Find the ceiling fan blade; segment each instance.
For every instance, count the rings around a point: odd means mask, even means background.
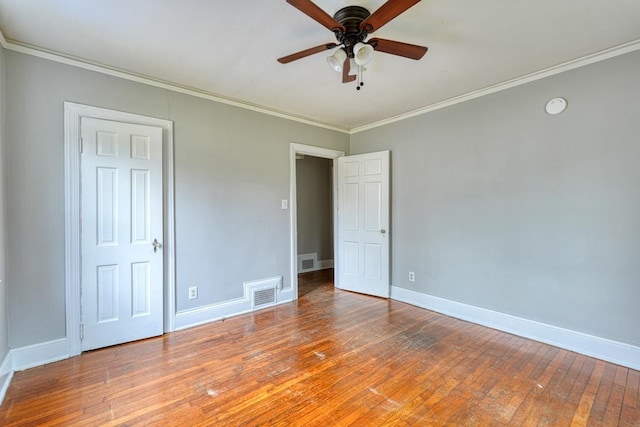
[[[319,23],[332,31],[338,30],[342,32],[346,31],[345,27],[336,21],[319,7],[310,0],[287,0],[288,3]]]
[[[366,19],[360,23],[360,29],[365,31],[368,33],[372,33],[405,11],[419,2],[421,0],[389,0],[385,3]]]
[[[400,56],[416,60],[420,59],[424,56],[428,49],[427,47],[389,40],[376,38],[372,38],[367,42],[377,51]]]
[[[350,75],[350,59],[351,58],[347,57],[344,62],[342,72],[342,83],[346,83],[351,82],[356,80],[356,75]]]
[[[303,50],[289,55],[278,59],[278,62],[284,64],[318,53],[331,49],[339,45],[335,43],[329,43]]]

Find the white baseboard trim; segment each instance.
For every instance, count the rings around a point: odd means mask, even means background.
[[[297,272],[299,273],[307,273],[324,270],[324,269],[328,269],[333,268],[333,264],[330,265],[332,266],[320,267],[307,269],[300,271]]]
[[[297,269],[298,273],[303,273],[316,271],[325,269],[334,268],[334,259],[324,260],[317,260],[317,253],[309,253],[307,254],[301,254],[297,255]],[[306,260],[308,265],[308,261],[311,261],[311,266],[304,267]]]
[[[5,395],[12,380],[14,372],[23,370],[34,367],[43,365],[65,359],[69,358],[68,342],[65,338],[13,349],[10,350],[0,365],[0,405],[4,401]]]
[[[248,290],[248,285],[253,282],[245,282],[245,293],[243,297],[238,299],[205,306],[190,310],[181,311],[176,314],[175,321],[175,330],[181,330],[224,319],[256,311],[252,307],[251,294]],[[277,289],[276,303],[271,306],[293,301],[293,289],[290,287],[283,289]]]
[[[70,357],[69,350],[69,344],[67,338],[60,339],[13,349],[9,351],[0,365],[0,403],[1,405],[13,377],[14,372],[31,368],[66,359]],[[259,281],[245,283],[245,296],[240,299],[181,312],[176,314],[176,331],[230,317],[252,312],[251,289],[271,281],[279,283],[281,288],[281,278],[273,278]],[[289,287],[284,289],[277,289],[276,305],[293,301],[293,289]]]
[[[318,261],[318,270],[334,268],[334,260],[332,259],[328,260],[322,260]]]
[[[8,351],[4,359],[0,365],[0,405],[4,400],[5,396],[9,386],[12,380],[14,371],[13,366],[13,360],[11,351]]]
[[[5,386],[6,379],[5,374],[11,375],[15,372],[70,358],[68,338],[63,338],[46,342],[13,349],[9,352],[0,366],[0,394]],[[245,282],[245,294],[243,298],[177,313],[176,318],[176,330],[183,329],[246,313],[253,311],[251,297],[251,289],[268,282],[275,284],[281,278],[271,278],[263,281]],[[281,304],[293,301],[293,291],[291,287],[283,289],[277,289],[276,304]]]
[[[392,285],[391,294],[392,299],[441,313],[453,317],[541,342],[637,370],[640,370],[640,347],[603,338],[583,333],[478,307],[398,287]]]
[[[60,339],[32,345],[13,349],[11,351],[13,362],[13,371],[19,371],[69,358],[69,346],[67,338]]]

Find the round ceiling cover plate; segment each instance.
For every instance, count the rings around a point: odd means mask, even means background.
[[[564,111],[567,107],[567,103],[566,99],[560,97],[556,97],[548,101],[545,107],[545,109],[548,114],[555,115],[560,113]]]

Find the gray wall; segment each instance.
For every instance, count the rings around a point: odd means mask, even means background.
[[[177,309],[182,310],[242,297],[244,281],[284,275],[284,286],[290,286],[289,211],[281,210],[281,199],[289,199],[289,143],[294,142],[348,151],[348,135],[294,122],[76,68],[7,50],[5,54],[7,113],[7,199],[9,287],[9,344],[13,348],[65,337],[63,137],[63,101],[69,101],[172,120],[174,124],[177,276]],[[199,298],[192,301],[187,300],[187,287],[199,285]]]
[[[173,120],[175,125],[175,166],[178,310],[182,310],[241,297],[243,281],[282,275],[289,286],[289,215],[280,209],[280,200],[289,197],[289,141],[358,153],[388,149],[392,151],[392,277],[393,285],[640,346],[640,312],[635,305],[640,299],[640,219],[640,140],[640,86],[636,72],[640,67],[640,51],[404,121],[352,135],[349,148],[349,136],[8,51],[0,53],[3,87],[0,97],[6,106],[5,134],[0,133],[6,187],[7,239],[7,258],[9,345],[14,348],[65,337],[64,265],[63,100]],[[555,118],[544,113],[544,103],[556,95],[569,99],[569,110]],[[0,290],[0,355],[6,353],[5,294]],[[186,289],[196,283],[200,287],[199,300],[188,301]],[[407,282],[407,271],[416,271],[416,283]]]
[[[319,260],[333,260],[333,217],[332,212],[333,208],[332,175],[332,168],[333,160],[329,159],[309,156],[296,160],[297,220],[297,254],[317,253]]]
[[[354,154],[383,150],[392,150],[392,252],[392,285],[640,346],[640,189],[640,52],[635,52],[414,118],[352,135],[350,151]],[[558,117],[544,114],[545,102],[556,96],[566,97],[570,107]],[[410,283],[407,279],[408,271],[416,271],[416,282]]]
[[[7,290],[6,260],[5,256],[6,246],[6,228],[5,215],[6,209],[5,186],[5,55],[4,48],[0,47],[0,281],[0,364],[9,352],[8,339],[8,326],[7,319],[8,315]]]

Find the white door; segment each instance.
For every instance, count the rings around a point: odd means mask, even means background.
[[[162,246],[163,214],[162,191],[162,128],[95,119],[81,118],[82,151],[81,158],[81,291],[82,347],[83,351],[159,335],[163,333],[163,261]]]
[[[338,158],[338,209],[339,287],[343,289],[388,298],[390,294],[389,267],[389,151],[385,151]]]

